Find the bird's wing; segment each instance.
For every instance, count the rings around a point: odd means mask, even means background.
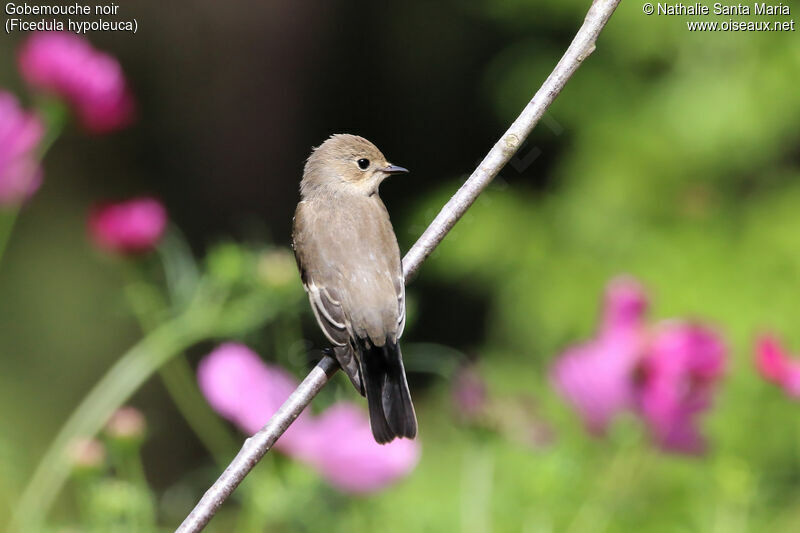
[[[405,284],[402,267],[401,265],[399,275],[394,278],[394,282],[398,303],[398,321],[397,338],[401,337],[404,329],[406,318]]]
[[[318,272],[312,271],[309,267],[308,254],[318,254],[315,236],[309,232],[306,226],[306,220],[309,215],[306,211],[307,207],[305,202],[299,202],[295,216],[293,231],[293,246],[298,267],[304,287],[307,293],[315,316],[326,337],[336,346],[343,346],[347,344],[350,336],[348,322],[337,289],[325,279],[314,279],[320,277]]]
[[[405,327],[406,313],[405,280],[403,272],[402,261],[402,256],[389,217],[387,210],[380,199],[376,197],[375,202],[378,206],[379,210],[383,215],[380,219],[380,230],[383,234],[382,242],[386,244],[389,248],[385,250],[383,256],[388,260],[384,265],[385,271],[390,278],[394,288],[397,300],[397,312],[396,333],[393,339],[395,343],[401,336]]]
[[[329,287],[319,286],[315,284],[314,280],[309,278],[305,285],[313,311],[318,322],[327,338],[336,346],[343,346],[348,343],[350,335],[347,320],[335,290]]]
[[[314,315],[324,334],[334,346],[333,354],[357,390],[363,395],[365,394],[359,361],[350,343],[352,333],[349,321],[343,308],[338,290],[332,280],[320,272],[314,272],[309,267],[309,254],[319,254],[317,236],[309,232],[306,226],[306,202],[300,202],[294,219],[293,238],[293,246],[302,281],[309,298]]]

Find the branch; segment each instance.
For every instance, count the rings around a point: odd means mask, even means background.
[[[416,272],[421,264],[432,252],[483,191],[518,150],[538,122],[580,65],[595,49],[595,41],[621,0],[594,0],[582,26],[567,50],[550,75],[521,113],[481,162],[462,186],[443,208],[403,259],[404,271],[406,282]]]
[[[402,260],[406,283],[416,273],[420,266],[521,146],[530,133],[582,62],[595,50],[596,39],[621,0],[594,0],[582,26],[556,67],[521,113],[462,186],[443,208]],[[208,491],[175,533],[198,533],[204,528],[222,504],[316,395],[338,368],[338,364],[330,356],[325,355],[264,428],[248,439],[233,461]]]

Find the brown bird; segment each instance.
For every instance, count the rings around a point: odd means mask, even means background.
[[[378,194],[379,184],[390,175],[409,172],[404,168],[390,164],[376,146],[363,137],[338,133],[312,151],[306,163],[300,187],[301,198],[294,217],[293,246],[302,280],[318,323],[331,343],[338,362],[358,391],[367,397],[372,431],[376,442],[385,443],[397,437],[415,438],[417,430],[416,416],[409,392],[398,340],[402,333],[405,321],[405,289],[399,248],[387,211]]]

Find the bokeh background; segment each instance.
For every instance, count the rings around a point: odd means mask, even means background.
[[[317,480],[313,471],[280,457],[268,457],[259,469],[284,471],[279,486],[263,474],[213,522],[208,531],[581,531],[796,531],[800,524],[800,406],[754,372],[753,343],[759,331],[775,331],[800,350],[798,280],[800,269],[800,47],[796,33],[691,33],[682,17],[644,16],[638,2],[623,2],[601,36],[596,53],[584,64],[514,159],[427,262],[409,288],[408,365],[420,425],[421,461],[409,477],[379,492],[350,497]],[[123,17],[139,19],[138,34],[91,33],[91,43],[119,58],[139,105],[136,124],[113,135],[91,137],[72,125],[46,155],[44,186],[22,211],[0,268],[0,520],[4,524],[38,461],[68,415],[110,366],[143,335],[123,295],[131,287],[125,267],[94,250],[86,234],[86,209],[96,201],[147,193],[160,197],[201,265],[214,249],[258,250],[268,244],[287,250],[303,161],[312,147],[334,132],[358,133],[374,141],[393,162],[412,169],[410,176],[388,180],[380,189],[404,252],[533,94],[562,54],[582,20],[589,3],[572,0],[378,3],[365,1],[310,3],[199,0],[171,5],[145,0],[122,5]],[[563,348],[592,336],[605,283],[623,272],[639,278],[652,299],[653,318],[694,317],[720,330],[730,348],[726,374],[702,426],[710,443],[702,457],[663,453],[634,418],[620,418],[604,438],[591,437],[548,379],[551,365]],[[149,431],[142,455],[152,503],[163,531],[173,529],[220,469],[155,377],[128,402],[144,412]],[[300,377],[324,341],[297,289],[280,298],[302,324],[290,341],[307,341],[308,355],[284,359],[272,352],[282,327],[274,322],[201,341],[185,352],[193,368],[218,340],[238,338]],[[472,360],[498,413],[510,413],[520,433],[462,423],[452,402],[453,368]],[[93,531],[81,504],[80,483],[70,481],[48,520],[56,531]],[[14,55],[24,35],[0,38],[0,84],[23,95]],[[340,375],[318,403],[342,397],[360,401]],[[119,531],[149,531],[122,521]]]

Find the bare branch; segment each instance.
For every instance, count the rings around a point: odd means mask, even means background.
[[[580,65],[595,49],[596,39],[621,0],[594,0],[582,26],[556,67],[519,116],[490,151],[468,179],[443,208],[403,259],[404,275],[407,282],[460,218],[516,152]],[[325,355],[264,428],[248,439],[233,461],[203,497],[175,533],[196,533],[201,531],[228,497],[316,395],[339,367],[333,358]]]
[[[594,51],[597,37],[618,5],[620,0],[595,0],[589,11],[583,24],[565,53],[550,75],[521,113],[481,162],[462,186],[443,208],[403,259],[405,277],[407,282],[462,216],[522,145],[530,133],[582,62]]]
[[[176,533],[200,532],[222,504],[260,460],[271,448],[277,440],[289,427],[338,369],[338,363],[332,357],[324,356],[264,427],[258,432],[246,440],[241,450],[230,464],[176,531]]]

